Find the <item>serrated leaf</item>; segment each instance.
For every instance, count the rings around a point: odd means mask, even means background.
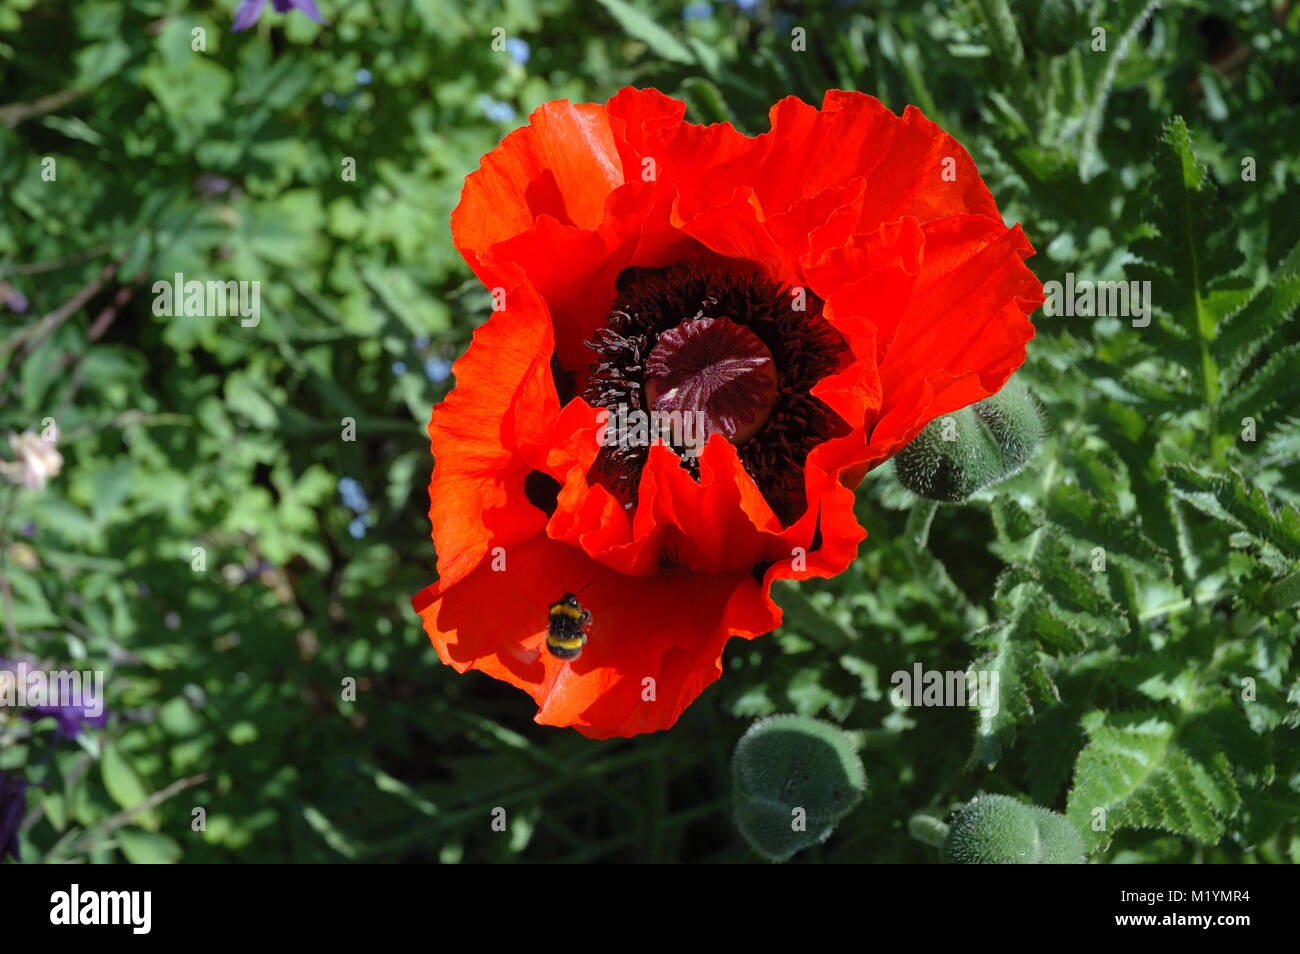
[[[1183,464],[1173,464],[1166,469],[1166,474],[1176,494],[1203,512],[1240,528],[1255,538],[1269,544],[1292,559],[1300,559],[1300,513],[1292,506],[1283,506],[1275,513],[1270,509],[1267,497],[1261,489],[1249,486],[1240,473],[1232,469],[1226,477],[1209,474]]]
[[[1291,344],[1275,352],[1262,367],[1229,391],[1217,410],[1216,416],[1220,427],[1234,429],[1244,417],[1260,418],[1273,408],[1300,393],[1300,344]]]
[[[1115,507],[1098,500],[1076,485],[1059,484],[1048,494],[1047,515],[1074,537],[1103,547],[1108,557],[1127,563],[1132,567],[1159,576],[1168,574],[1168,557],[1164,550],[1149,539],[1135,522],[1121,515]]]
[[[1102,636],[1113,639],[1128,633],[1128,622],[1121,609],[1098,587],[1098,580],[1105,576],[1084,569],[1091,566],[1090,560],[1081,560],[1058,532],[1051,528],[1046,528],[1036,556],[1035,564],[1046,590],[1058,611],[1063,614],[1088,636]]]
[[[1224,819],[1235,814],[1241,802],[1228,757],[1218,749],[1219,741],[1207,732],[1197,737],[1193,725],[1174,721],[1154,712],[1111,714],[1093,710],[1082,721],[1090,742],[1079,754],[1066,812],[1092,851],[1108,846],[1116,831],[1126,828],[1154,828],[1189,836],[1208,845],[1216,842],[1224,835]]]
[[[1004,542],[1012,542],[1020,540],[1032,533],[1041,524],[1041,516],[1032,513],[1011,497],[1001,495],[994,498],[991,509],[994,525],[1000,539]]]
[[[1221,369],[1221,383],[1225,390],[1232,387],[1269,338],[1279,332],[1293,316],[1300,301],[1300,274],[1288,273],[1292,259],[1300,250],[1298,245],[1290,257],[1275,271],[1270,281],[1264,285],[1244,304],[1231,312],[1216,326],[1212,352]]]
[[[1016,605],[1008,617],[976,634],[974,644],[989,651],[971,663],[971,670],[998,674],[997,711],[980,712],[977,720],[973,747],[968,765],[992,767],[1001,755],[1003,743],[1013,738],[1016,725],[1035,717],[1034,700],[1052,702],[1058,699],[1058,692],[1044,666],[1040,653],[1040,639],[1071,645],[1077,638],[1062,621],[1053,619],[1047,599],[1035,583],[1023,583],[1004,598]]]
[[[1196,156],[1188,128],[1181,116],[1175,116],[1163,127],[1162,145],[1153,158],[1152,201],[1147,212],[1156,233],[1137,240],[1131,249],[1143,262],[1131,270],[1152,283],[1151,296],[1172,320],[1163,329],[1166,333],[1177,327],[1196,343],[1197,361],[1186,366],[1196,368],[1206,402],[1216,404],[1220,388],[1218,369],[1210,352],[1217,316],[1211,304],[1212,284],[1241,267],[1244,259],[1236,247],[1235,237],[1215,203],[1216,191],[1203,163]]]

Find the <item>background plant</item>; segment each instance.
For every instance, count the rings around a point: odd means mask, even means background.
[[[0,653],[109,672],[108,725],[68,741],[44,723],[0,715],[0,772],[32,782],[20,838],[25,860],[754,860],[732,821],[731,751],[754,717],[788,712],[833,722],[854,735],[872,789],[829,838],[793,860],[937,861],[935,850],[906,832],[918,812],[942,818],[980,792],[1011,795],[1066,814],[1094,861],[1300,861],[1300,690],[1292,666],[1300,585],[1296,308],[1300,295],[1299,7],[1282,1],[1194,2],[713,3],[535,0],[463,5],[446,0],[321,0],[329,26],[268,11],[253,31],[230,34],[235,2],[2,0],[0,14],[0,430],[21,433],[56,419],[64,467],[43,489],[0,485]],[[818,104],[826,87],[869,91],[896,112],[912,102],[968,146],[1008,220],[1024,223],[1040,279],[1150,279],[1156,314],[1146,329],[1115,318],[1043,318],[1019,379],[1043,405],[1046,443],[1020,474],[960,504],[936,504],[903,490],[890,464],[867,477],[858,508],[870,535],[851,570],[832,581],[779,588],[788,621],[777,635],[727,649],[726,674],[668,734],[601,743],[531,724],[529,704],[506,686],[440,668],[408,600],[434,573],[427,523],[427,415],[490,301],[451,247],[447,222],[466,172],[537,104],[559,97],[596,102],[631,83],[685,98],[692,119],[763,132],[770,104],[789,94]],[[959,708],[897,709],[889,700],[890,674],[919,662],[928,670],[997,669],[1003,705],[994,719]],[[154,316],[150,286],[174,275],[262,281],[262,323]],[[507,810],[508,833],[491,831],[492,808]],[[342,418],[356,419],[356,442],[339,441]]]

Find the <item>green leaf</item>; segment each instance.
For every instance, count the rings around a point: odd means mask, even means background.
[[[1217,842],[1225,832],[1224,819],[1233,816],[1241,802],[1229,759],[1211,733],[1198,733],[1193,725],[1170,719],[1155,712],[1107,713],[1095,710],[1086,716],[1083,724],[1089,740],[1077,759],[1073,786],[1069,795],[1067,816],[1084,837],[1088,850],[1105,848],[1120,828],[1158,828],[1176,834],[1185,834],[1207,845]]]
[[[682,94],[690,109],[694,120],[703,124],[710,124],[726,122],[736,125],[737,121],[736,116],[715,84],[709,80],[697,77],[692,77],[683,82]]]
[[[1009,616],[976,633],[972,642],[987,651],[971,663],[970,670],[996,675],[999,684],[996,708],[978,712],[969,766],[993,767],[1001,757],[1003,744],[1013,740],[1016,726],[1035,717],[1035,701],[1056,702],[1060,696],[1045,667],[1040,647],[1038,626],[1045,622],[1052,622],[1057,639],[1065,637],[1065,624],[1051,621],[1048,599],[1039,586],[1024,583],[1014,589],[1015,608]]]
[[[1220,426],[1233,431],[1244,417],[1259,419],[1283,402],[1293,404],[1292,398],[1300,392],[1300,344],[1291,344],[1273,353],[1264,365],[1227,393],[1218,409],[1217,417]]]
[[[127,861],[133,864],[173,864],[180,861],[183,853],[180,845],[173,839],[163,834],[145,831],[138,828],[126,827],[115,832],[115,838]]]
[[[1300,300],[1300,244],[1297,244],[1273,273],[1269,281],[1256,290],[1247,301],[1231,311],[1217,325],[1212,345],[1213,357],[1220,364],[1223,388],[1227,390],[1237,382],[1246,368],[1270,339],[1278,334],[1294,315]]]
[[[1073,536],[1103,547],[1108,556],[1160,577],[1168,574],[1168,555],[1147,537],[1135,522],[1123,516],[1112,506],[1096,499],[1078,486],[1063,483],[1055,486],[1049,494],[1047,505],[1048,516]]]
[[[696,57],[685,43],[660,25],[648,15],[623,0],[599,0],[628,35],[647,44],[656,55],[668,61],[690,65],[696,63]]]
[[[1091,560],[1079,558],[1058,531],[1048,526],[1044,531],[1034,562],[1044,588],[1053,602],[1056,615],[1064,615],[1088,635],[1114,639],[1128,633],[1128,622],[1121,609],[1100,587],[1099,582],[1105,578],[1102,573],[1091,571]]]
[[[1267,497],[1261,489],[1249,486],[1239,472],[1232,470],[1224,477],[1203,472],[1185,464],[1173,464],[1166,469],[1166,474],[1176,494],[1204,512],[1243,530],[1259,540],[1272,546],[1291,559],[1300,559],[1300,513],[1292,506],[1283,506],[1275,513],[1270,509]]]
[[[1211,348],[1218,316],[1211,306],[1211,284],[1240,267],[1243,260],[1235,245],[1235,233],[1227,225],[1215,200],[1216,192],[1205,167],[1195,153],[1188,127],[1180,115],[1165,123],[1161,148],[1155,153],[1151,203],[1147,209],[1155,231],[1133,243],[1132,251],[1146,263],[1133,268],[1134,273],[1152,282],[1151,296],[1171,322],[1195,342],[1199,356],[1196,378],[1206,404],[1216,407],[1221,390],[1219,370]]]
[[[1093,88],[1093,97],[1084,117],[1081,144],[1077,154],[1080,179],[1086,183],[1100,171],[1102,163],[1098,147],[1098,141],[1107,104],[1120,67],[1137,37],[1159,5],[1158,0],[1147,0],[1132,16],[1127,28],[1106,53],[1106,64],[1103,74]],[[1129,4],[1120,14],[1128,13],[1133,5]]]
[[[1024,507],[1012,497],[1000,495],[993,500],[991,511],[997,533],[1004,542],[1012,542],[1020,540],[1032,533],[1041,524],[1041,516],[1033,513]]]
[[[118,806],[126,810],[135,809],[147,800],[150,793],[142,779],[115,745],[106,745],[103,750],[100,766],[101,776],[108,794]],[[158,813],[151,808],[135,817],[136,822],[150,831],[156,831],[160,823]]]

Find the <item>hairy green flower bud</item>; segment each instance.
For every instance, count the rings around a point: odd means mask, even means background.
[[[755,852],[773,861],[785,861],[799,851],[827,839],[838,823],[860,800],[868,782],[852,736],[833,725],[807,717],[788,715],[757,720],[738,742],[732,761],[734,815],[738,829]]]
[[[1011,379],[1000,392],[978,403],[934,420],[910,443],[895,456],[895,465],[899,480],[906,488],[923,497],[946,502],[959,502],[1018,473],[1042,442],[1044,431],[1043,419],[1037,403],[1019,382]]]
[[[941,861],[952,864],[1048,864],[1083,863],[1084,847],[1080,835],[1065,817],[1040,806],[1024,804],[1005,795],[979,795],[954,815],[942,843]]]

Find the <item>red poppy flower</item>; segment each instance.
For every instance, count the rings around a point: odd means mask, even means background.
[[[432,413],[431,517],[440,578],[412,600],[442,660],[462,672],[474,668],[526,690],[540,707],[535,720],[602,738],[667,728],[721,671],[720,654],[730,636],[754,637],[778,627],[782,616],[768,594],[773,580],[832,576],[848,568],[865,533],[853,516],[854,486],[934,419],[995,393],[1023,361],[1042,287],[1022,261],[1034,252],[1019,227],[1007,228],[966,150],[911,106],[898,118],[870,96],[831,90],[819,111],[791,97],[772,107],[770,131],[751,139],[727,124],[700,127],[683,121],[684,105],[653,90],[624,89],[605,105],[548,102],[482,160],[451,219],[454,242],[498,304],[454,369],[458,386]],[[571,591],[590,612],[589,641],[575,660],[547,652],[548,606]],[[627,423],[635,413],[696,423],[650,440]]]

